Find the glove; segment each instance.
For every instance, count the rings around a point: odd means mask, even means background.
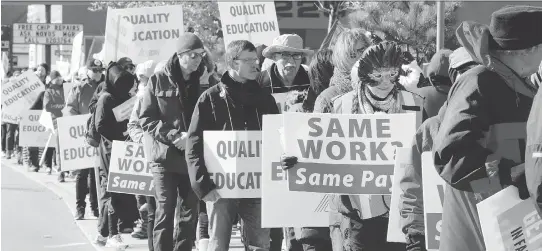
[[[293,156],[288,156],[282,155],[281,158],[281,166],[283,170],[287,170],[295,166],[298,162],[298,161],[297,157]]]
[[[524,164],[519,164],[521,165],[516,165],[510,168],[505,165],[500,165],[498,170],[499,174],[499,178],[501,183],[503,187],[510,186],[510,185],[515,186],[518,190],[519,195],[520,199],[524,200],[530,197],[530,195],[527,187],[526,180]]]
[[[425,244],[425,236],[421,234],[417,234],[411,235],[412,234],[407,234],[406,237],[406,250],[409,251],[426,251]]]

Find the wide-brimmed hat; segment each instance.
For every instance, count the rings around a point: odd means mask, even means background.
[[[285,52],[302,53],[306,55],[312,55],[313,51],[311,50],[303,49],[303,39],[299,35],[295,34],[284,34],[279,36],[274,39],[272,45],[268,47],[263,50],[263,56],[267,58],[271,58],[274,53],[281,52]]]
[[[530,48],[540,44],[542,44],[542,33],[538,25],[542,24],[542,7],[528,6],[507,6],[494,12],[491,16],[491,21],[489,28],[491,36],[490,39],[490,48],[500,50],[521,50]]]

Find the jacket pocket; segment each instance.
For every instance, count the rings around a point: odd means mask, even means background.
[[[144,151],[146,158],[148,162],[153,162],[162,163],[166,161],[167,157],[167,153],[169,146],[165,144],[154,139],[148,132],[144,132],[143,135],[143,139]]]

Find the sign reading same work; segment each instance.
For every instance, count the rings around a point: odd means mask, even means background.
[[[155,190],[153,178],[150,166],[145,157],[143,145],[131,142],[113,141],[110,161],[107,191],[120,193],[140,195],[153,196],[155,195]]]
[[[2,85],[2,122],[18,123],[20,119],[20,114],[29,109],[38,97],[40,92],[44,91],[45,88],[40,79],[31,71],[27,71],[22,74],[8,83]]]
[[[224,34],[224,41],[226,45],[235,40],[247,40],[253,43],[268,44],[276,37],[280,35],[279,30],[274,2],[230,2],[220,1],[218,3]]]
[[[98,148],[92,147],[86,143],[85,136],[87,121],[90,115],[86,114],[84,115],[80,115],[65,117],[61,117],[57,118],[58,134],[59,139],[60,157],[63,171],[67,171],[88,168],[92,168],[99,165],[98,160]]]
[[[290,191],[298,191],[341,194],[355,194],[384,195],[391,194],[391,188],[393,176],[395,148],[409,145],[416,130],[414,113],[404,114],[353,115],[333,114],[320,114],[286,113],[284,117],[284,124],[286,154],[293,156],[297,156],[299,161],[295,168],[288,170],[288,183]]]
[[[218,193],[224,198],[261,198],[261,149],[262,145],[261,136],[261,131],[204,131],[204,158],[206,167],[211,178],[216,185]]]
[[[78,33],[83,31],[83,25],[77,24],[56,24],[48,23],[50,24],[28,23],[17,23],[13,25],[13,44],[44,44],[67,45],[72,45],[73,39]]]

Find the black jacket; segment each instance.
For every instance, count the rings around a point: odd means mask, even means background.
[[[262,130],[262,116],[265,114],[278,114],[279,112],[274,99],[271,95],[262,89],[256,81],[252,81],[244,84],[235,81],[230,77],[227,71],[222,77],[220,83],[210,88],[201,95],[197,102],[188,132],[186,155],[188,166],[188,171],[192,187],[199,198],[202,198],[208,193],[216,187],[210,178],[205,164],[203,152],[203,131],[248,130]]]
[[[276,64],[272,64],[270,68],[261,72],[257,80],[261,87],[269,93],[284,93],[293,90],[302,91],[308,89],[310,85],[310,79],[308,74],[304,67],[300,66],[297,74],[293,82],[291,87],[286,87],[282,82],[279,76],[278,70]]]

